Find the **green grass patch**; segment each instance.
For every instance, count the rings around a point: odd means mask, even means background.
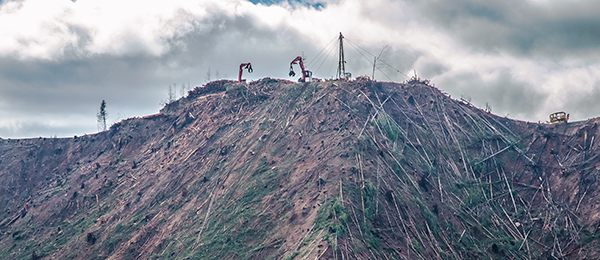
[[[316,217],[314,223],[316,230],[326,230],[324,238],[328,243],[331,246],[337,251],[337,245],[331,236],[341,237],[345,234],[346,230],[346,225],[349,217],[347,213],[345,208],[339,199],[336,198],[327,200],[319,209]]]
[[[261,246],[257,243],[268,240],[268,234],[274,220],[268,214],[258,215],[263,209],[257,207],[262,205],[261,200],[278,187],[281,182],[287,175],[278,170],[271,168],[266,159],[261,159],[252,173],[245,179],[240,181],[240,185],[225,195],[222,205],[214,205],[208,222],[201,236],[201,242],[196,249],[196,237],[190,237],[185,244],[184,251],[175,253],[179,256],[189,257],[193,259],[247,259]]]
[[[376,124],[381,128],[385,135],[389,140],[394,141],[394,142],[398,140],[401,133],[401,130],[396,123],[389,115],[384,112],[380,112],[375,119],[376,120]]]

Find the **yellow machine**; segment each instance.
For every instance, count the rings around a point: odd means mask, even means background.
[[[562,112],[559,112],[553,113],[549,115],[550,121],[549,123],[552,124],[560,123],[562,122],[567,123],[569,119],[569,114],[565,114],[567,113],[560,111]]]

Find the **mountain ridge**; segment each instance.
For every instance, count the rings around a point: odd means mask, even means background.
[[[426,82],[416,80],[405,83],[378,82],[366,80],[300,83],[269,78],[243,84],[227,81],[216,81],[190,91],[186,97],[166,105],[158,114],[125,120],[114,125],[106,132],[74,138],[50,139],[0,140],[0,205],[7,210],[0,213],[0,256],[11,258],[31,257],[92,259],[173,258],[233,259],[246,258],[343,258],[455,259],[488,257],[497,258],[566,258],[599,257],[597,229],[600,225],[598,190],[594,185],[600,166],[597,154],[598,119],[565,124],[549,125],[512,120],[485,112],[463,101],[454,100]]]

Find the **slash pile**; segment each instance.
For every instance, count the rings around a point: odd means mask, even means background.
[[[159,114],[126,120],[112,126],[109,131],[80,137],[9,140],[0,139],[0,209],[0,258],[88,259],[92,258],[255,259],[273,258],[282,259],[326,258],[335,259],[459,259],[492,258],[532,259],[543,258],[600,258],[600,198],[596,181],[600,168],[598,119],[567,124],[547,125],[510,120],[483,111],[464,101],[457,101],[425,82],[416,80],[401,84],[365,80],[300,83],[270,79],[263,79],[249,84],[226,81],[213,82],[190,92],[187,97],[166,105]]]

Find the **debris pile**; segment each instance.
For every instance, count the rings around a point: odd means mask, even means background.
[[[168,104],[159,114],[125,120],[98,134],[66,139],[0,140],[0,214],[0,259],[28,258],[32,256],[61,259],[87,259],[95,256],[121,258],[225,259],[266,258],[302,259],[306,258],[365,259],[600,258],[600,198],[596,182],[600,168],[598,119],[582,122],[546,125],[510,120],[483,111],[466,102],[455,100],[423,81],[413,81],[402,84],[366,80],[299,83],[268,78],[246,84],[229,81],[214,82],[190,92],[188,97]],[[26,204],[26,214],[19,214]]]

